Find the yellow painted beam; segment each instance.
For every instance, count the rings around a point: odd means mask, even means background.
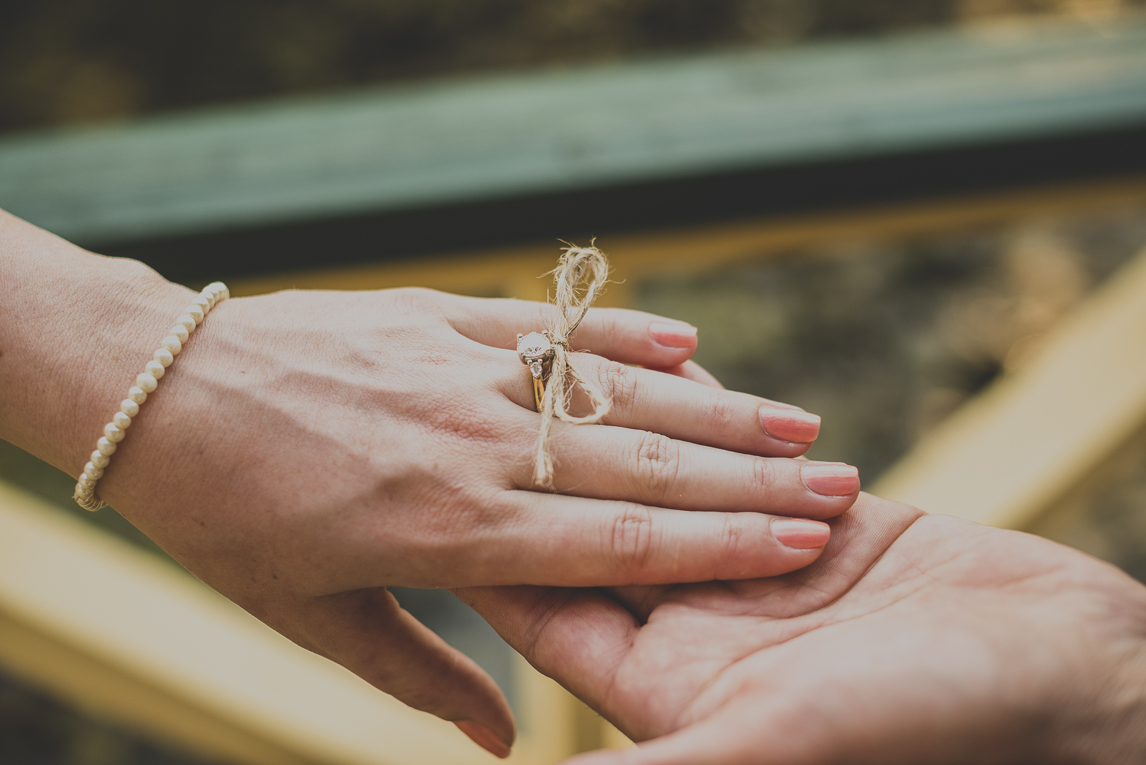
[[[163,562],[8,485],[0,485],[0,660],[12,671],[104,717],[222,761],[253,765],[476,765],[497,761],[479,750],[450,724],[413,710],[374,689],[341,668],[290,643],[217,594]]]
[[[304,759],[274,743],[240,730],[207,712],[132,676],[121,667],[114,667],[5,614],[0,612],[0,662],[7,672],[75,706],[96,719],[114,722],[172,746],[213,760],[260,765],[303,765],[314,761]]]
[[[957,515],[987,524],[1015,528],[1026,527],[1146,424],[1146,255],[1146,251],[1121,269],[1060,326],[1024,366],[1006,376],[958,411],[887,472],[872,491],[938,513]]]

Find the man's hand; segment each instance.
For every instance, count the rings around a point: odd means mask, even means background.
[[[833,522],[832,541],[819,561],[803,570],[770,580],[599,590],[528,588],[475,589],[459,592],[541,671],[552,676],[643,745],[636,749],[588,754],[574,759],[578,765],[809,765],[823,763],[1138,763],[1146,761],[1146,589],[1114,568],[1071,549],[1025,534],[994,529],[950,517],[927,516],[907,506],[864,495],[850,512]]]

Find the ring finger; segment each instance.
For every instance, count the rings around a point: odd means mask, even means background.
[[[670,437],[715,447],[764,456],[795,457],[807,451],[819,433],[820,417],[795,408],[748,394],[716,388],[674,375],[628,366],[588,354],[577,354],[572,361],[585,378],[596,383],[611,401],[611,408],[602,423],[631,429],[652,430]],[[528,373],[519,364],[511,364],[507,353],[504,393],[522,407],[535,409]]]

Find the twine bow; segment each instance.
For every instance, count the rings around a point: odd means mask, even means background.
[[[564,251],[554,272],[556,284],[555,307],[548,334],[554,353],[542,406],[534,469],[534,483],[541,487],[552,488],[554,461],[549,449],[550,426],[554,417],[571,424],[591,424],[599,422],[610,410],[611,402],[600,386],[584,377],[573,362],[569,339],[607,282],[609,264],[603,253],[593,246],[585,248],[569,246]],[[591,411],[583,416],[570,415],[568,407],[573,390],[579,384],[590,400]]]

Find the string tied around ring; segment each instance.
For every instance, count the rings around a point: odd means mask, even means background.
[[[547,333],[553,348],[553,356],[543,399],[534,468],[534,483],[540,487],[553,488],[554,461],[548,445],[553,418],[575,425],[599,423],[611,409],[611,400],[598,384],[586,378],[578,369],[568,341],[606,284],[609,272],[609,263],[604,254],[594,246],[580,247],[571,245],[565,248],[555,271],[555,307]],[[590,412],[582,416],[571,415],[568,409],[573,391],[579,385],[589,399]]]

